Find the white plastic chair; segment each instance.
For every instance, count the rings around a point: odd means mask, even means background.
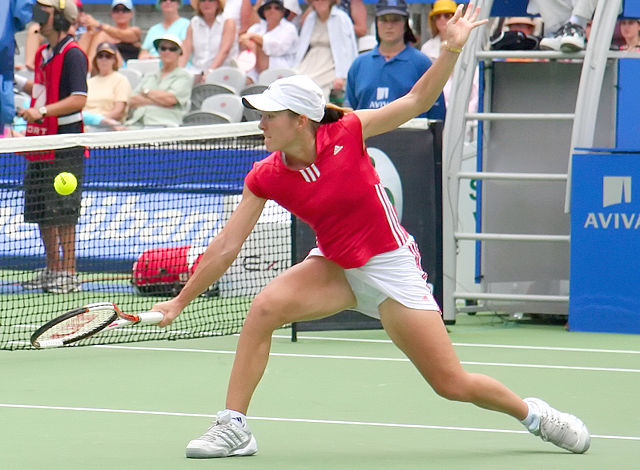
[[[158,71],[160,67],[160,62],[161,62],[159,58],[152,58],[150,59],[129,59],[126,64],[126,68],[136,70],[143,75],[149,73],[153,73]]]
[[[244,107],[243,114],[244,120],[248,122],[251,121],[259,121],[261,118],[261,112],[250,108]],[[254,84],[255,85],[250,85],[243,89],[240,93],[241,96],[252,94],[258,94],[263,92],[267,87],[266,85],[262,85]]]
[[[223,84],[233,89],[235,93],[239,93],[246,85],[246,74],[237,68],[227,66],[223,66],[216,69],[212,70],[207,74],[205,82],[215,84]]]
[[[220,85],[207,83],[201,83],[196,85],[192,88],[191,99],[192,106],[191,106],[193,110],[199,109],[203,101],[210,96],[221,94],[229,94],[234,95],[233,91],[228,87],[224,85]]]
[[[183,118],[182,126],[186,126],[201,125],[220,124],[227,123],[231,122],[229,117],[223,114],[204,111],[199,110],[197,111],[192,111],[186,114]]]
[[[135,89],[142,77],[142,73],[137,70],[133,69],[125,68],[121,68],[117,71],[123,75],[127,78],[130,84],[132,89]]]
[[[203,111],[211,112],[225,115],[229,117],[231,122],[239,122],[242,120],[244,109],[241,98],[237,95],[225,94],[217,94],[219,95],[214,95],[207,98],[202,102],[200,109]]]
[[[296,70],[285,68],[278,68],[276,69],[269,69],[265,70],[259,74],[257,83],[261,85],[270,85],[274,80],[297,74]]]

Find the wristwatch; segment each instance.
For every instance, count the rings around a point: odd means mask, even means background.
[[[47,114],[47,110],[46,106],[41,106],[41,107],[37,109],[44,118]]]
[[[148,88],[143,88],[142,93],[143,96],[147,96],[150,91],[150,89]]]

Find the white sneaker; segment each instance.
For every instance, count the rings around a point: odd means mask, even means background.
[[[543,38],[540,42],[540,49],[559,51],[568,53],[580,51],[585,49],[585,42],[586,38],[584,29],[579,25],[571,23],[566,23],[555,33],[554,37],[549,37]]]
[[[21,286],[25,289],[44,289],[45,287],[55,275],[55,273],[45,268],[40,269],[36,270],[36,274],[29,280],[21,282]]]
[[[234,456],[246,456],[255,454],[257,451],[257,443],[247,424],[231,418],[231,414],[229,410],[224,410],[217,413],[216,422],[200,437],[189,442],[186,448],[186,457],[191,458],[210,458]]]
[[[540,420],[540,424],[537,431],[532,431],[533,434],[539,436],[545,441],[551,442],[557,446],[575,453],[584,453],[590,448],[590,435],[586,426],[580,419],[573,415],[558,411],[542,400],[537,398],[526,398],[524,401],[530,406],[539,411]]]
[[[64,294],[72,292],[77,292],[81,291],[81,284],[77,275],[62,271],[63,272],[54,272],[52,276],[43,287],[46,292],[57,294]]]
[[[564,52],[577,52],[585,49],[585,43],[586,37],[584,28],[579,25],[571,23],[567,23],[565,26],[564,33],[561,39],[560,49]]]

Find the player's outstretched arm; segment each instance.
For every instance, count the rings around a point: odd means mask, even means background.
[[[164,313],[164,319],[158,326],[168,326],[191,301],[203,292],[222,276],[237,257],[244,242],[253,229],[259,218],[267,199],[260,198],[252,193],[245,185],[241,201],[224,227],[213,239],[204,253],[193,275],[178,295],[169,301],[157,303],[150,310]]]
[[[366,138],[392,130],[429,109],[437,99],[452,72],[461,50],[473,29],[486,23],[487,20],[477,20],[480,10],[470,3],[463,13],[464,5],[459,5],[454,15],[449,21],[445,40],[439,57],[423,75],[406,95],[378,109],[359,110],[355,111],[362,123],[363,137]]]

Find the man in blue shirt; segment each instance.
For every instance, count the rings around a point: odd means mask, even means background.
[[[411,30],[408,23],[409,16],[407,6],[404,0],[380,0],[376,6],[376,36],[379,44],[372,50],[357,57],[352,64],[348,73],[345,100],[345,105],[355,109],[379,108],[406,94],[427,69],[431,66],[431,61],[423,54],[411,45],[416,39]],[[426,112],[418,117],[443,120],[445,116],[445,97],[441,94],[435,104]]]

